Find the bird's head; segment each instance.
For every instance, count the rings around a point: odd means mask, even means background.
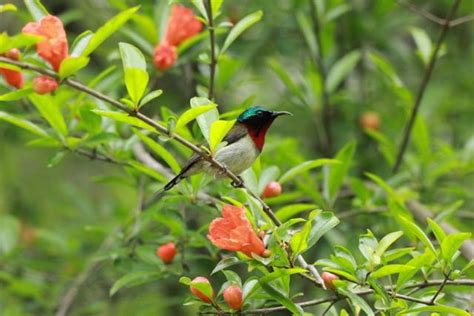
[[[266,132],[275,119],[279,116],[284,115],[293,115],[289,112],[285,111],[275,111],[269,110],[259,106],[255,106],[247,109],[238,116],[237,121],[242,124],[246,126],[250,135],[259,149],[261,150],[263,148],[264,140]]]

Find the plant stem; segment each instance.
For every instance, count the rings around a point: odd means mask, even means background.
[[[400,166],[410,138],[412,129],[415,122],[422,99],[430,79],[437,60],[438,54],[442,44],[447,34],[450,24],[450,22],[454,16],[459,6],[461,0],[454,0],[453,4],[444,22],[443,27],[440,33],[426,69],[421,83],[417,93],[414,105],[408,122],[404,130],[403,138],[399,148],[395,164],[392,171],[394,175],[398,170]]]
[[[211,55],[210,68],[209,87],[208,94],[208,99],[213,100],[214,98],[214,85],[215,73],[217,62],[215,54],[215,34],[213,17],[212,6],[212,0],[206,0],[206,9],[208,21],[208,26],[210,41],[210,51]]]
[[[276,226],[280,226],[281,222],[272,210],[258,195],[253,192],[243,183],[242,179],[233,173],[223,164],[217,161],[204,150],[200,148],[181,136],[170,132],[168,129],[142,113],[141,112],[129,109],[126,105],[75,80],[67,78],[62,83],[92,96],[96,98],[104,101],[138,119],[150,126],[154,128],[159,132],[175,140],[199,155],[203,159],[207,161],[223,175],[230,179],[235,186],[244,189],[248,195],[258,201],[266,215],[269,217]],[[50,76],[59,80],[58,74],[53,71],[34,66],[30,64],[16,61],[4,57],[0,57],[0,61],[9,64],[17,66],[23,69],[34,71],[38,73]],[[315,282],[313,282],[316,286],[325,288],[324,282],[315,267],[307,263],[303,257],[300,255],[296,258],[303,268],[308,269],[311,275],[315,278]]]
[[[325,136],[326,137],[321,137],[321,144],[322,150],[325,155],[329,157],[332,151],[332,135],[331,128],[332,112],[330,103],[329,94],[327,88],[327,70],[324,63],[323,58],[323,48],[321,38],[321,32],[320,21],[319,21],[317,8],[313,0],[309,0],[310,6],[310,12],[317,44],[317,54],[313,57],[316,63],[320,73],[321,77],[322,103],[322,120]]]

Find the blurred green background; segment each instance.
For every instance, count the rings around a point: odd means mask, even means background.
[[[48,315],[53,313],[65,290],[74,278],[87,268],[106,235],[125,222],[136,205],[137,191],[133,178],[119,167],[69,154],[60,165],[47,167],[56,150],[27,146],[30,135],[16,127],[0,122],[0,214],[9,214],[9,222],[1,223],[2,229],[18,229],[19,235],[13,251],[0,258],[0,315]],[[334,149],[339,149],[350,140],[357,140],[358,146],[351,174],[360,176],[367,171],[389,177],[391,167],[379,149],[380,143],[363,131],[359,123],[360,116],[367,111],[377,112],[380,118],[380,133],[394,144],[398,144],[425,67],[420,52],[425,48],[416,45],[413,34],[419,31],[434,44],[441,28],[390,0],[318,1],[325,15],[322,36],[325,63],[330,67],[348,53],[355,52],[360,56],[356,65],[332,93]],[[316,133],[321,124],[320,78],[298,22],[298,15],[307,15],[308,5],[306,0],[227,1],[222,10],[221,21],[237,21],[250,12],[263,9],[264,19],[241,36],[221,62],[216,85],[216,100],[223,112],[238,108],[244,102],[292,112],[294,117],[276,122],[269,133],[262,159],[262,165],[278,165],[283,171],[302,161],[322,157]],[[416,135],[409,147],[403,170],[395,180],[406,192],[440,212],[458,200],[465,201],[459,212],[465,217],[452,216],[450,220],[461,230],[473,231],[474,135],[473,23],[465,23],[450,30],[421,105],[421,116],[430,139],[431,153],[421,159]],[[132,313],[139,315],[183,315],[192,312],[192,308],[181,306],[187,289],[179,284],[175,275],[145,285],[124,290],[109,298],[109,288],[127,269],[128,262],[108,260],[95,267],[95,273],[86,280],[73,304],[72,315],[124,315]],[[151,33],[136,19],[101,46],[79,78],[86,82],[111,64],[121,65],[116,44],[123,40],[142,48],[150,63],[151,50],[158,41],[160,10],[167,1],[126,1],[122,0],[44,1],[45,7],[64,21],[70,44],[73,38],[86,29],[95,29],[120,10],[139,4],[141,13],[156,31]],[[188,107],[189,100],[206,81],[207,67],[196,62],[197,56],[208,47],[206,40],[184,54],[175,68],[160,75],[149,65],[151,80],[155,87],[166,91],[157,104],[179,113]],[[391,220],[380,216],[361,216],[342,223],[326,242],[355,247],[356,240],[347,240],[348,232],[355,236],[368,229],[385,234],[389,229]],[[0,14],[0,30],[14,35],[31,19],[21,1],[0,1],[13,3],[21,9],[15,13],[8,12]],[[416,1],[412,3],[441,17],[445,17],[452,1]],[[125,89],[118,75],[100,83],[99,88],[115,98],[124,94]],[[195,274],[207,274],[211,265],[197,258],[189,262]],[[0,103],[0,110],[16,113],[28,108],[28,104]],[[457,17],[473,14],[473,1],[462,1]],[[284,69],[294,84],[297,94],[277,74],[278,67]],[[385,73],[374,62],[374,54],[391,66]],[[319,247],[317,257],[324,257],[331,249],[323,242]],[[339,205],[340,212],[351,205]],[[159,107],[147,109],[152,115]],[[331,13],[341,15],[331,20]],[[191,8],[191,2],[180,1]]]

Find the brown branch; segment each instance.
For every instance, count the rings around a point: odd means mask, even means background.
[[[321,137],[321,143],[322,149],[324,154],[329,157],[332,151],[332,140],[331,123],[332,113],[329,95],[327,88],[327,71],[326,67],[324,63],[323,53],[323,49],[321,37],[321,32],[320,21],[319,21],[317,8],[313,0],[309,0],[310,6],[310,13],[313,25],[314,31],[315,36],[317,44],[317,54],[313,57],[318,68],[321,76],[322,104],[322,122],[324,130],[325,137]]]
[[[179,135],[169,132],[168,129],[142,113],[130,109],[124,104],[75,80],[67,78],[61,82],[73,88],[86,93],[96,98],[104,101],[138,119],[165,135],[172,138],[193,151],[203,159],[207,161],[214,167],[233,182],[235,186],[244,189],[248,195],[258,201],[266,215],[269,217],[276,226],[280,226],[281,222],[276,216],[269,206],[256,194],[247,188],[240,177],[228,170],[226,166],[216,160],[205,151]],[[38,67],[25,63],[12,60],[4,57],[0,57],[0,62],[4,62],[8,64],[14,65],[24,69],[30,70],[59,79],[58,75],[55,72]],[[302,267],[309,270],[316,280],[315,285],[321,287],[326,288],[317,270],[314,266],[308,264],[300,254],[297,258]]]
[[[450,28],[451,27],[454,27],[465,23],[470,22],[474,20],[474,15],[472,14],[454,20],[449,23]]]
[[[213,101],[214,98],[214,87],[215,73],[217,62],[215,52],[215,34],[213,17],[212,6],[212,0],[206,0],[205,5],[207,15],[209,35],[210,39],[210,51],[211,55],[210,66],[210,72],[209,83],[208,98]]]
[[[79,149],[75,149],[77,150],[71,150],[71,152],[72,152],[79,155],[84,156],[90,159],[91,160],[96,160],[105,162],[113,164],[125,166],[129,166],[130,165],[126,162],[122,162],[115,159],[111,157],[101,154],[91,151],[91,152]]]
[[[459,6],[461,0],[454,0],[453,4],[446,18],[447,23],[444,24],[438,38],[428,64],[418,91],[416,97],[414,105],[408,122],[404,130],[403,138],[397,155],[396,162],[393,168],[392,172],[395,174],[398,170],[400,166],[410,138],[412,129],[415,122],[422,99],[436,63],[439,51],[449,29],[449,23],[454,16]]]

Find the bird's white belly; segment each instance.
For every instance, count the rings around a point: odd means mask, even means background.
[[[256,159],[260,153],[260,152],[256,147],[251,137],[247,135],[238,141],[222,148],[217,151],[215,155],[215,159],[220,162],[224,164],[229,170],[238,175],[250,167]]]

